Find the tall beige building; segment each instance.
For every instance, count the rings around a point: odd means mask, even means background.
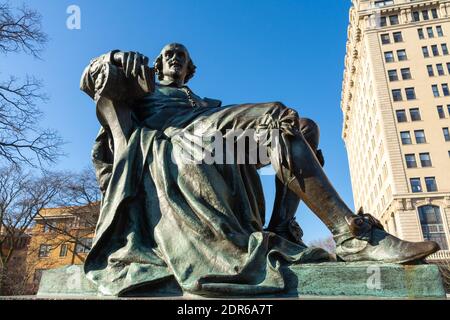
[[[429,1],[423,0],[353,0],[350,16],[341,105],[343,116],[343,138],[347,148],[355,206],[375,215],[384,225],[389,232],[405,240],[420,241],[427,239],[437,241],[443,250],[434,255],[434,259],[450,258],[450,53],[450,0]]]

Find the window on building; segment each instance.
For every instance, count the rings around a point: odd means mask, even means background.
[[[433,8],[432,10],[431,8],[432,18],[434,19],[438,19],[438,14],[437,9]]]
[[[432,85],[432,89],[434,97],[439,97],[440,95],[439,90],[437,85]]]
[[[413,108],[408,111],[410,111],[411,121],[419,121],[421,120],[421,116],[419,108]]]
[[[447,63],[447,70],[450,75],[450,63]]]
[[[401,90],[399,89],[394,89],[393,91],[392,89],[392,94],[394,102],[395,101],[401,101],[403,100]]]
[[[434,34],[433,29],[432,27],[427,27],[427,32],[428,38],[434,38]]]
[[[387,18],[385,16],[381,16],[383,17],[380,17],[380,27],[384,27],[387,26]]]
[[[68,246],[67,244],[61,244],[60,248],[60,252],[59,256],[61,257],[65,257],[67,256]]]
[[[439,207],[431,205],[423,206],[418,208],[419,216],[420,221],[424,240],[437,242],[442,250],[448,250],[448,244],[441,214]]]
[[[436,67],[437,71],[439,76],[443,76],[445,74],[444,69],[442,64],[437,64]]]
[[[432,77],[434,76],[434,72],[433,65],[427,65],[427,71],[429,76]]]
[[[403,68],[402,70],[401,68],[402,79],[404,80],[408,80],[412,78],[410,70],[410,68]]]
[[[447,45],[445,44],[441,44],[443,55],[447,55],[449,54]]]
[[[418,144],[422,144],[426,143],[426,139],[425,135],[424,130],[416,130],[414,131],[416,143]]]
[[[403,41],[402,33],[400,32],[394,32],[393,34],[393,38],[395,43],[398,43]]]
[[[420,15],[418,11],[415,11],[412,13],[413,21],[416,22],[420,21]]]
[[[421,164],[421,167],[431,167],[432,165],[431,158],[429,153],[420,153],[419,156]]]
[[[397,70],[389,70],[388,72],[389,80],[392,81],[397,81],[398,79],[398,77]]]
[[[422,192],[422,188],[420,178],[412,178],[410,179],[411,191],[414,193],[418,193]]]
[[[430,56],[429,53],[428,48],[429,47],[425,46],[423,47],[422,48],[423,55],[426,59],[427,58]]]
[[[434,56],[439,56],[439,53],[437,45],[432,45],[431,47],[433,55]]]
[[[407,88],[405,89],[406,95],[407,100],[415,100],[416,98],[415,89],[413,88]]]
[[[425,37],[424,38],[424,33],[422,28],[419,28],[418,30],[417,28],[419,39],[424,39]]]
[[[447,105],[447,111],[450,118],[450,105]]]
[[[443,95],[445,96],[449,96],[450,94],[450,93],[449,89],[448,84],[442,84]]]
[[[406,154],[405,157],[407,168],[417,168],[417,164],[415,154]]]
[[[389,16],[389,19],[390,25],[397,25],[399,24],[399,20],[398,15],[393,15]]]
[[[389,81],[397,81],[398,79],[398,77],[397,70],[388,70]]]
[[[394,62],[394,56],[392,51],[388,51],[390,52],[385,52],[384,55],[385,55],[385,59],[386,63]]]
[[[90,250],[92,246],[92,239],[90,238],[82,238],[84,239],[80,239],[75,248],[76,253],[88,253]]]
[[[406,61],[407,59],[407,57],[406,50],[402,49],[403,50],[397,50],[397,54],[399,62],[400,61]]]
[[[408,145],[412,144],[412,141],[411,136],[409,131],[403,131],[405,132],[400,132],[402,144],[404,145]]]
[[[449,128],[447,127],[445,128],[443,128],[443,130],[444,138],[446,142],[450,141],[450,135]]]
[[[428,10],[423,10],[422,12],[422,16],[423,20],[429,20],[429,17]]]
[[[45,220],[43,223],[44,223],[43,228],[43,232],[47,233],[48,232],[54,232],[58,227],[58,222],[56,221]]]
[[[427,192],[437,192],[438,190],[435,177],[427,177],[426,176],[425,181]]]
[[[438,37],[442,37],[444,36],[442,27],[440,26],[436,26],[436,29]]]
[[[381,36],[381,40],[382,44],[389,44],[390,42],[390,38],[389,34],[382,34]]]
[[[48,257],[51,249],[51,246],[46,244],[41,244],[39,248],[38,256],[41,257]]]
[[[375,7],[382,7],[387,5],[391,5],[395,2],[392,0],[378,0],[380,1],[375,1]]]
[[[406,122],[407,122],[407,119],[405,110],[397,110],[396,112],[397,120],[399,123]]]
[[[445,118],[445,114],[444,111],[443,106],[437,106],[437,111],[440,119],[444,119]]]

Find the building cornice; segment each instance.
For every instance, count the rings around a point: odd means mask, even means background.
[[[410,211],[415,209],[415,207],[423,205],[434,205],[439,204],[445,208],[450,208],[450,192],[435,192],[431,193],[422,193],[418,194],[414,193],[402,194],[395,194],[390,202],[383,208],[382,213],[379,219],[383,220],[387,220],[392,211],[398,212],[399,211]]]
[[[450,204],[450,192],[448,191],[443,191],[441,192],[431,192],[417,193],[397,194],[393,195],[394,200],[395,199],[417,199],[417,200],[429,198],[431,199],[438,198],[443,198],[447,201],[449,201],[449,206]]]
[[[67,214],[63,214],[50,216],[40,216],[42,217],[36,216],[34,220],[37,222],[39,221],[54,220],[61,219],[76,218],[76,215],[68,213]]]
[[[375,13],[385,14],[388,13],[393,13],[397,12],[401,10],[414,9],[420,9],[426,7],[439,5],[444,6],[450,2],[450,0],[417,0],[419,1],[414,1],[402,3],[398,3],[381,7],[371,7],[364,9],[357,10],[358,15],[362,17],[367,15],[371,15]]]

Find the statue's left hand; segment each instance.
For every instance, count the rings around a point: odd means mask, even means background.
[[[126,52],[120,51],[115,53],[113,58],[114,64],[122,68],[123,68],[126,77],[128,78],[132,77],[136,77],[141,74],[142,66],[147,66],[149,61],[148,57],[143,55],[138,52]]]

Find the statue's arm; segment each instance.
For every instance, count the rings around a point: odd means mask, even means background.
[[[125,78],[123,73],[118,67],[114,65],[114,54],[119,52],[117,49],[93,59],[85,69],[81,77],[80,88],[93,99],[97,101],[101,96],[116,100],[126,96]]]
[[[131,52],[122,52],[118,50],[114,50],[110,52],[92,60],[85,69],[81,78],[80,86],[81,90],[88,94],[91,98],[97,101],[102,97],[117,101],[132,100],[140,98],[144,95],[153,92],[155,83],[154,76],[154,70],[148,67],[148,58],[137,53]]]
[[[88,94],[96,103],[97,118],[102,126],[100,133],[95,142],[92,157],[102,192],[106,191],[110,178],[114,161],[121,154],[117,151],[126,149],[128,140],[134,128],[132,117],[132,101],[154,91],[154,70],[147,66],[148,59],[140,54],[132,52],[123,52],[115,50],[92,60],[83,73],[80,84],[81,90]]]

